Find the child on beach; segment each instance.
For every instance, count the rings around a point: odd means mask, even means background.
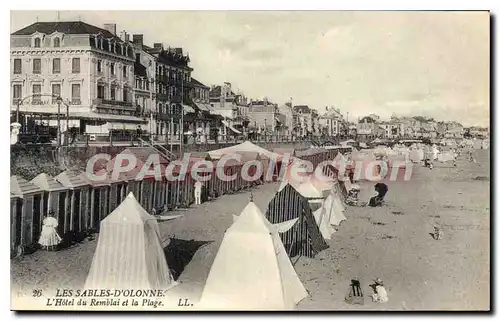
[[[57,234],[56,228],[58,227],[58,223],[57,219],[53,217],[54,212],[50,211],[45,217],[43,221],[43,225],[40,237],[38,243],[44,248],[48,250],[52,250],[62,241],[61,237]]]
[[[378,194],[377,195],[370,198],[369,204],[367,204],[371,207],[375,207],[382,206],[384,202],[384,198],[388,191],[388,188],[386,184],[382,183],[378,183],[374,186],[375,190]]]
[[[388,302],[388,295],[386,290],[383,284],[383,281],[379,278],[377,278],[377,279],[373,281],[376,283],[371,286],[374,288],[374,294],[372,294],[372,298],[373,302],[381,303],[385,303]]]

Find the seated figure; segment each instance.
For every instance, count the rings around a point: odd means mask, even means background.
[[[382,183],[377,183],[374,188],[378,195],[371,197],[368,205],[371,207],[375,207],[382,206],[384,202],[384,198],[388,191],[388,188],[386,184]]]

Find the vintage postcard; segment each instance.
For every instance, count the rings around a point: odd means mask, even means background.
[[[10,257],[12,310],[96,311],[321,310],[325,311],[386,310],[405,311],[442,310],[490,311],[490,13],[486,11],[23,11],[11,11],[10,40]]]

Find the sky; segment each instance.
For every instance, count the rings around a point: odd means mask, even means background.
[[[351,120],[373,113],[387,119],[392,115],[407,116],[421,115],[439,120],[454,120],[468,126],[489,124],[490,76],[490,18],[488,12],[442,12],[292,11],[59,11],[60,21],[81,20],[100,27],[105,23],[117,23],[117,33],[124,30],[131,34],[143,34],[146,46],[163,41],[164,46],[181,47],[189,54],[196,79],[207,85],[231,82],[234,91],[238,90],[249,98],[260,99],[266,97],[271,101],[280,105],[293,99],[293,104],[304,104],[323,113],[326,106],[334,106]],[[57,21],[57,11],[11,11],[11,33],[37,21]]]

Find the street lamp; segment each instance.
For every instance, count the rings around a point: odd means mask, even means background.
[[[57,147],[60,147],[61,145],[61,140],[60,123],[60,109],[62,101],[62,98],[59,96],[57,96],[56,101],[58,107],[57,116]]]
[[[264,118],[264,134],[265,142],[267,142],[267,120],[268,119]]]

